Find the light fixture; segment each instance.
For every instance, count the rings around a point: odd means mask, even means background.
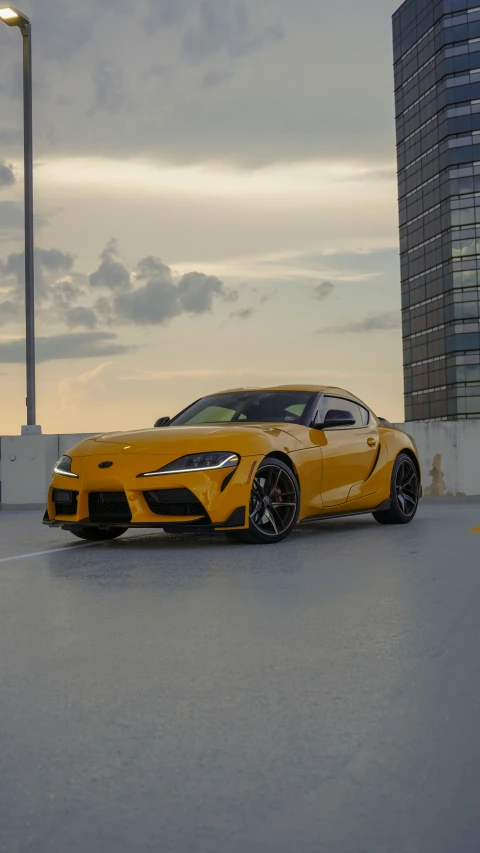
[[[0,9],[0,19],[10,26],[17,26],[21,27],[29,23],[29,18],[24,14],[18,10],[12,7],[5,7]]]
[[[54,467],[53,473],[59,475],[79,479],[78,475],[72,472],[71,468],[72,464],[72,458],[64,454],[57,462]]]
[[[207,453],[192,454],[180,458],[155,471],[148,472],[137,475],[137,478],[142,478],[156,476],[162,476],[172,474],[187,474],[195,472],[201,472],[217,470],[229,468],[236,468],[240,462],[240,458],[237,454],[228,452],[209,452]]]

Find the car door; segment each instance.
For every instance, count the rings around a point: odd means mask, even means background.
[[[321,445],[322,453],[322,477],[321,486],[322,502],[325,507],[333,507],[346,503],[354,486],[368,480],[378,458],[379,442],[378,429],[368,410],[348,399],[326,395],[321,398],[316,420],[319,426],[324,423],[327,413],[331,410],[349,411],[355,419],[355,425],[330,428],[324,430],[321,434],[323,438]],[[357,488],[354,496],[358,498]]]

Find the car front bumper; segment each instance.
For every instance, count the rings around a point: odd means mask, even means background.
[[[252,478],[259,459],[244,457],[236,469],[202,471],[138,478],[139,460],[128,459],[128,464],[115,464],[109,469],[99,471],[99,457],[85,457],[75,463],[76,479],[55,474],[49,489],[44,525],[72,530],[76,527],[174,528],[187,531],[212,531],[226,529],[244,529],[248,527],[248,511]],[[149,461],[142,458],[140,470],[149,470]],[[70,496],[68,500],[57,501],[59,491]]]

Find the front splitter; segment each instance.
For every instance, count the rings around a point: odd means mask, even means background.
[[[166,528],[180,532],[203,533],[214,533],[218,531],[236,529],[244,529],[246,524],[246,507],[238,507],[225,522],[219,523],[201,524],[166,521],[138,523],[123,523],[116,521],[93,522],[88,518],[81,521],[70,523],[64,520],[50,520],[46,512],[42,523],[46,526],[60,528],[70,532],[82,529],[86,527],[104,529],[116,528],[127,529],[157,529],[162,530]]]

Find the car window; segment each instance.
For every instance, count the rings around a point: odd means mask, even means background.
[[[199,400],[171,421],[171,425],[178,425],[231,422],[248,422],[252,423],[273,422],[299,423],[307,407],[313,404],[316,395],[312,392],[301,390],[274,390],[256,390],[236,392],[227,392]]]
[[[326,395],[321,398],[316,420],[319,424],[323,424],[327,413],[331,410],[349,411],[355,419],[355,427],[364,426],[364,415],[362,415],[362,409],[365,413],[365,409],[352,401],[345,399]],[[353,427],[341,427],[347,429]]]
[[[362,420],[363,425],[368,425],[370,421],[370,415],[369,411],[362,406],[358,406]]]
[[[305,409],[305,404],[299,404],[297,405],[293,405],[286,408],[286,413],[294,415],[298,417],[301,417]]]
[[[235,410],[221,407],[219,406],[209,406],[195,415],[190,419],[189,423],[194,424],[218,422],[230,422],[235,414]]]

